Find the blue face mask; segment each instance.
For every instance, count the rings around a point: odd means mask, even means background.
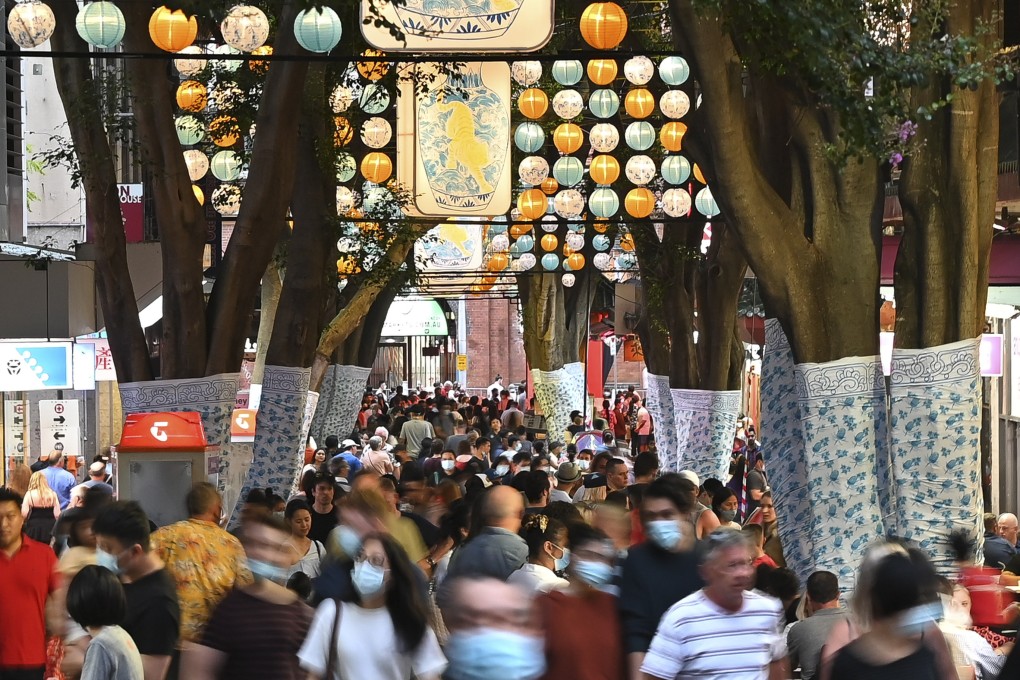
[[[263,561],[252,559],[248,559],[248,566],[253,575],[256,579],[260,579],[272,581],[280,583],[285,580],[287,572],[284,568]]]
[[[720,510],[718,514],[720,519],[725,522],[731,522],[735,520],[736,514],[736,510]]]
[[[362,561],[355,564],[352,575],[352,582],[354,587],[361,597],[371,597],[377,594],[383,589],[384,585],[385,569],[374,565],[366,561]]]
[[[654,520],[647,523],[645,529],[646,533],[651,541],[664,550],[670,551],[674,550],[682,538],[682,532],[679,523],[674,520]]]
[[[591,561],[578,561],[574,563],[573,571],[575,575],[585,583],[595,588],[600,588],[611,583],[614,575],[613,567],[603,562]]]
[[[362,541],[356,532],[348,526],[342,524],[337,526],[336,531],[338,543],[346,555],[352,559],[360,553],[362,546]]]
[[[500,465],[496,467],[495,472],[497,476],[502,477],[509,473],[510,468],[506,465]]]
[[[452,680],[490,680],[495,677],[504,680],[535,680],[544,674],[546,669],[543,638],[498,629],[482,628],[470,631],[451,632],[445,652],[450,663],[445,676]]]
[[[119,575],[123,573],[123,569],[119,565],[117,556],[96,548],[96,564],[101,567],[105,568],[110,571],[115,575]]]
[[[559,558],[555,558],[554,570],[560,572],[566,569],[570,562],[570,550],[561,547],[562,552],[562,556]]]

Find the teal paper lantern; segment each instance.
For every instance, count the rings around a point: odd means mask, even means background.
[[[189,115],[176,117],[175,124],[176,131],[180,142],[183,146],[189,146],[197,144],[203,140],[205,136],[204,128],[200,120],[193,116]]]
[[[616,258],[616,264],[619,269],[630,270],[637,266],[637,259],[635,254],[631,252],[623,252]]]
[[[361,108],[366,114],[375,115],[382,113],[388,108],[391,102],[391,97],[386,87],[377,83],[371,83],[365,87],[359,100],[359,104]]]
[[[697,210],[707,217],[711,218],[719,214],[720,210],[709,187],[705,187],[697,193],[695,200],[695,206]]]
[[[125,35],[126,27],[125,17],[121,11],[113,2],[99,1],[85,5],[79,12],[76,19],[76,29],[81,38],[91,45],[102,48],[112,48],[119,44]]]
[[[584,74],[584,68],[581,62],[577,60],[559,60],[554,62],[552,69],[552,76],[557,83],[563,86],[571,86],[577,84],[582,78]]]
[[[531,252],[534,248],[535,243],[533,234],[526,234],[519,237],[510,247],[510,253],[515,256],[521,255],[527,252]]]
[[[680,185],[687,181],[691,175],[691,166],[688,160],[683,156],[675,155],[673,156],[667,156],[662,162],[660,170],[660,174],[666,182],[672,185]]]
[[[656,141],[656,135],[654,127],[647,121],[636,121],[627,126],[625,133],[625,141],[630,148],[636,151],[642,151],[650,149]]]
[[[228,150],[218,152],[214,155],[210,163],[210,169],[213,175],[219,180],[225,182],[231,182],[236,180],[240,177],[242,164],[242,160],[236,152]]]
[[[518,126],[514,136],[515,143],[518,148],[525,153],[535,153],[545,144],[545,134],[540,125],[532,122],[525,122]]]
[[[591,93],[588,106],[592,114],[598,118],[605,119],[612,117],[618,112],[620,104],[619,98],[615,91],[608,89],[598,89]]]
[[[574,186],[582,180],[584,175],[584,167],[582,162],[578,158],[570,156],[565,156],[556,161],[553,167],[553,176],[560,185],[568,187]]]
[[[597,234],[592,240],[592,244],[595,250],[601,252],[608,251],[612,244],[610,238],[604,234]]]
[[[559,260],[558,256],[552,253],[548,253],[542,256],[541,263],[544,269],[548,271],[553,271],[559,266]]]
[[[353,179],[356,175],[358,171],[358,164],[355,158],[350,154],[345,152],[338,155],[336,163],[337,173],[337,181],[340,183],[345,183]]]
[[[328,6],[324,6],[320,9],[313,8],[301,11],[295,19],[294,30],[296,39],[303,48],[314,53],[328,53],[339,43],[342,32],[342,27],[340,19],[336,12]]]
[[[690,75],[690,68],[687,62],[684,58],[677,56],[671,56],[664,59],[659,66],[659,73],[660,77],[667,85],[674,86],[678,86],[686,82]]]
[[[618,212],[620,205],[620,201],[616,192],[610,188],[604,187],[600,187],[593,191],[589,199],[589,207],[595,216],[601,218],[610,218]]]
[[[506,233],[508,229],[507,220],[504,215],[499,215],[492,219],[489,225],[488,233],[491,235],[498,235]]]

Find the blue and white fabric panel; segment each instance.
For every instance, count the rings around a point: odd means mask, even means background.
[[[741,403],[741,391],[717,391],[673,389],[671,393],[677,427],[677,443],[679,454],[679,470],[693,470],[701,479],[715,478],[725,482],[728,477],[733,440]]]
[[[650,373],[646,371],[644,376],[646,388],[645,406],[651,417],[654,430],[654,438],[660,462],[661,470],[675,472],[680,470],[676,426],[673,401],[671,394],[669,377]]]
[[[550,441],[562,440],[568,427],[571,423],[569,415],[573,411],[580,411],[584,410],[585,388],[585,367],[583,363],[576,362],[565,365],[561,368],[550,371],[531,369],[536,399],[546,420],[546,428]]]

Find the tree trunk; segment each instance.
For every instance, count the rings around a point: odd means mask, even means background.
[[[55,58],[54,65],[56,83],[64,109],[82,178],[93,241],[96,247],[97,289],[119,382],[151,381],[152,377],[147,346],[138,315],[138,308],[127,262],[125,235],[113,156],[101,117],[95,80],[92,75],[90,60],[78,58]],[[60,52],[84,52],[87,48],[73,27],[79,7],[71,0],[55,0],[51,5],[56,17],[56,28],[52,38],[53,49]]]
[[[252,376],[252,383],[261,385],[278,309],[283,288],[284,259],[283,239],[278,244],[262,278],[260,301],[260,321],[258,330],[256,358]]]
[[[735,235],[725,224],[715,223],[713,227],[712,240],[706,260],[697,275],[699,341],[697,346],[700,389],[714,391],[737,390],[741,388],[744,352],[737,324],[738,303],[747,266]]]

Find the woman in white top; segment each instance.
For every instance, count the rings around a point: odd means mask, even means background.
[[[319,577],[322,557],[327,553],[324,546],[317,541],[308,538],[308,534],[311,528],[311,514],[309,504],[303,499],[297,498],[292,500],[287,504],[284,515],[291,529],[291,537],[288,542],[291,552],[292,564],[287,574],[288,578],[296,573],[301,572],[312,578]]]
[[[324,448],[315,449],[311,463],[305,465],[302,470],[302,475],[306,474],[309,470],[317,473],[326,462],[326,452]]]
[[[722,487],[715,492],[712,499],[712,510],[718,518],[722,528],[729,528],[740,530],[740,525],[734,521],[738,510],[738,503],[737,498],[733,491],[726,487]]]
[[[326,600],[318,607],[307,637],[298,654],[301,667],[309,672],[309,677],[320,680],[338,678],[385,680],[409,680],[412,676],[419,680],[438,680],[448,665],[430,625],[425,601],[415,569],[400,546],[388,535],[371,535],[364,539],[363,546],[353,563],[352,580],[358,603],[341,602],[339,612],[335,600]]]
[[[528,544],[529,552],[528,562],[510,575],[506,582],[523,587],[532,593],[542,593],[565,588],[570,584],[567,580],[556,575],[556,571],[562,572],[569,562],[569,551],[566,547],[567,543],[567,532],[565,526],[559,521],[540,514],[532,514],[525,517],[522,523],[520,534]]]
[[[82,568],[69,584],[67,596],[67,608],[71,618],[91,634],[91,640],[86,651],[80,680],[143,680],[144,676],[141,656],[133,640],[120,625],[126,615],[126,598],[122,586],[116,576],[108,569],[95,565],[89,565]]]

